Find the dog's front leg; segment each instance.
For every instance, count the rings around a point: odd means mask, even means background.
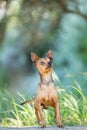
[[[43,127],[47,126],[45,124],[45,122],[42,110],[41,109],[41,105],[37,103],[35,103],[35,111],[38,123],[41,124],[42,128]]]
[[[55,109],[54,107],[55,112],[55,116],[58,126],[59,127],[63,127],[61,120],[60,113],[60,105],[58,101],[55,105]]]
[[[35,112],[38,124],[40,124],[40,119],[38,111],[36,107],[35,108]]]
[[[40,119],[41,123],[40,121],[42,127],[45,127],[46,126],[45,121],[42,110],[41,109],[41,105],[39,105],[39,107],[38,111],[40,115]]]

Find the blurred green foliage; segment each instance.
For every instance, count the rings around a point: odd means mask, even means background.
[[[34,110],[32,112],[32,106],[28,105],[29,106],[22,107],[15,103],[15,101],[12,96],[9,95],[8,91],[15,92],[17,97],[17,91],[23,90],[25,96],[24,90],[28,93],[28,89],[32,94],[31,88],[33,88],[32,81],[35,85],[36,80],[36,74],[31,61],[30,54],[31,52],[35,52],[39,56],[43,57],[47,52],[50,48],[53,52],[54,60],[54,70],[57,74],[59,76],[59,80],[56,80],[56,85],[60,86],[63,91],[64,96],[60,95],[61,104],[62,112],[61,112],[64,116],[63,120],[64,124],[73,125],[87,125],[86,107],[87,102],[86,100],[87,90],[87,1],[85,0],[50,0],[27,0],[29,1],[21,0],[1,0],[0,3],[0,95],[1,99],[0,108],[2,119],[0,118],[1,125],[6,125],[4,126],[13,125],[27,125],[31,116],[33,116],[33,120],[31,121],[29,125],[35,125],[36,120],[34,115],[32,114]],[[45,112],[47,124],[51,124],[54,120],[47,114],[53,114],[51,108],[48,113]],[[8,112],[6,109],[10,110],[10,106],[12,107],[13,111]],[[66,107],[66,112],[63,111],[64,107]],[[28,109],[30,109],[30,116],[28,113]],[[73,109],[71,114],[71,109]],[[28,95],[27,97],[32,96]],[[75,122],[73,123],[74,118]],[[24,121],[26,118],[26,122]],[[62,82],[61,84],[60,79]],[[72,85],[74,88],[73,90]]]
[[[52,49],[54,54],[54,68],[61,78],[63,78],[66,73],[67,75],[66,70],[72,73],[85,72],[87,69],[86,65],[87,63],[87,36],[86,38],[87,30],[87,10],[86,8],[87,2],[86,0],[82,1],[77,0],[72,2],[71,0],[65,0],[67,1],[61,0],[57,1],[57,0],[53,1],[45,0],[47,1],[41,0],[33,0],[28,1],[20,0],[11,0],[7,1],[5,0],[1,0],[0,3],[0,57],[0,63],[4,68],[7,72],[8,68],[10,68],[9,72],[9,76],[15,75],[11,73],[13,72],[11,71],[18,71],[20,66],[21,70],[21,72],[24,67],[26,68],[26,64],[28,64],[30,69],[29,70],[30,72],[31,68],[30,53],[31,51],[35,52],[39,55],[42,56],[50,49]],[[2,72],[2,67],[0,67],[0,68]]]

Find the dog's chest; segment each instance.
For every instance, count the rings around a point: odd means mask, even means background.
[[[53,104],[53,103],[55,99],[56,97],[57,99],[57,91],[53,83],[51,84],[48,85],[50,86],[45,85],[41,86],[41,92],[40,90],[41,98],[41,102],[44,104],[48,105],[48,106]]]

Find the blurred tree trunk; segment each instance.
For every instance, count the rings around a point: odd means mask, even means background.
[[[1,20],[3,21],[0,21],[0,43],[1,45],[4,39],[5,33],[7,22],[8,21],[6,17]]]
[[[10,0],[9,2],[6,0],[7,1],[4,0],[0,2],[0,44],[2,44],[2,42],[3,42],[6,30],[6,26],[8,22],[7,12],[8,6],[6,5],[10,4]]]

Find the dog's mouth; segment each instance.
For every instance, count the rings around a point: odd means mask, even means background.
[[[46,67],[46,70],[52,68],[50,67]]]

